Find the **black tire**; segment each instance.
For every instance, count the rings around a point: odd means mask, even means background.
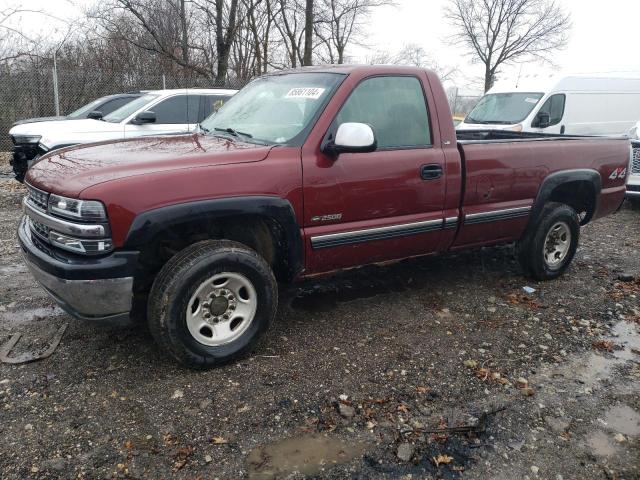
[[[214,367],[237,359],[250,352],[269,329],[275,317],[278,299],[277,284],[271,269],[264,259],[254,251],[239,243],[223,240],[209,240],[196,243],[184,249],[167,262],[156,277],[149,295],[148,306],[148,325],[151,333],[158,344],[170,355],[182,364],[190,368],[203,369]],[[257,295],[257,308],[255,314],[246,331],[238,338],[223,345],[209,346],[200,342],[191,334],[187,325],[186,315],[187,307],[192,296],[204,281],[222,272],[237,273],[247,278],[251,283]]]
[[[579,240],[580,228],[580,222],[579,217],[575,210],[565,204],[551,202],[546,204],[534,224],[530,225],[521,239],[518,243],[518,259],[526,275],[538,280],[548,280],[560,277],[569,266],[576,252]],[[559,223],[567,226],[571,236],[568,250],[563,259],[556,264],[550,265],[545,258],[545,241],[551,229],[555,228]]]
[[[20,161],[12,159],[11,163],[14,174],[14,178],[19,182],[23,184],[27,171],[26,161]]]

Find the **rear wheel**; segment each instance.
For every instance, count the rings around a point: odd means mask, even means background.
[[[236,359],[249,352],[264,335],[274,319],[277,305],[277,285],[269,265],[254,251],[236,242],[215,240],[200,242],[188,247],[173,258],[161,269],[151,289],[148,305],[148,322],[151,333],[162,348],[182,364],[194,368],[208,368]]]
[[[526,274],[538,280],[546,280],[556,278],[562,274],[569,266],[577,249],[580,230],[580,222],[578,214],[568,205],[553,202],[545,205],[535,224],[530,227],[518,244],[518,255],[520,263]]]

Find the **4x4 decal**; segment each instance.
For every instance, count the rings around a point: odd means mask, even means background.
[[[627,168],[625,167],[621,167],[614,170],[609,177],[609,179],[613,180],[620,179],[624,179],[626,176],[627,172]]]

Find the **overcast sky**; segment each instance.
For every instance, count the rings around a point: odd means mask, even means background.
[[[640,0],[557,0],[558,4],[571,14],[573,24],[568,47],[554,55],[553,61],[559,69],[574,73],[587,73],[620,71],[640,73]],[[480,77],[483,72],[482,66],[471,64],[460,49],[447,44],[446,39],[450,32],[448,23],[442,18],[444,8],[450,0],[397,0],[397,7],[381,7],[374,12],[367,28],[367,48],[394,52],[409,44],[421,45],[440,65],[457,66],[461,72],[456,80],[461,86],[470,84],[472,80]],[[81,7],[95,2],[88,0],[0,0],[0,5],[22,5],[29,8],[42,9],[63,17],[75,17],[81,15]],[[511,67],[502,72],[503,76],[517,74],[521,68],[523,74],[538,72],[541,68],[540,64],[528,63]],[[366,48],[355,47],[348,53],[356,61],[364,61],[367,55],[372,54]],[[47,24],[41,31],[46,34]]]

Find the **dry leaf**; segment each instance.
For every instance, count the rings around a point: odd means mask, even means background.
[[[438,467],[442,464],[448,464],[452,462],[454,458],[445,454],[441,454],[431,458],[433,459],[434,464]]]
[[[227,444],[228,442],[227,440],[222,437],[218,436],[212,438],[212,442],[214,445],[218,445]]]
[[[601,340],[593,342],[593,347],[599,350],[604,351],[611,353],[615,350],[615,345],[612,341],[606,340]]]

